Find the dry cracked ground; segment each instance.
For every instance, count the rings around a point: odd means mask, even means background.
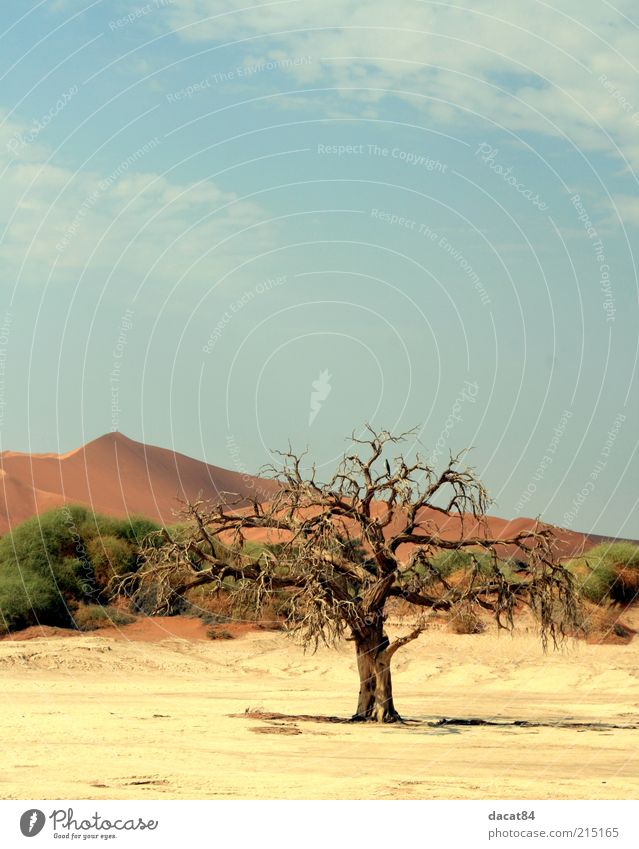
[[[161,627],[153,642],[109,631],[96,635],[56,636],[0,641],[0,743],[3,753],[0,798],[336,799],[637,798],[639,790],[639,726],[639,670],[636,640],[625,646],[568,643],[562,651],[544,654],[532,633],[457,635],[434,630],[397,654],[394,683],[397,707],[404,716],[424,721],[399,727],[305,721],[300,715],[349,717],[355,707],[357,679],[351,644],[307,655],[281,632],[245,631],[232,640],[208,640],[192,628],[187,639]],[[425,723],[442,717],[491,720],[498,725],[433,725]],[[245,717],[247,708],[285,714],[284,718]],[[529,725],[507,725],[525,719]]]

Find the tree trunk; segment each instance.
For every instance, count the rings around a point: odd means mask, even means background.
[[[355,637],[360,686],[357,713],[351,718],[355,721],[395,722],[402,720],[394,706],[393,699],[390,660],[385,654],[389,644],[388,638],[383,632],[381,620],[378,626],[373,626],[368,634]]]

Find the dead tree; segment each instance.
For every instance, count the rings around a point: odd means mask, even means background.
[[[354,451],[345,455],[328,483],[319,483],[314,466],[303,472],[303,457],[290,450],[279,454],[282,466],[266,470],[280,485],[270,502],[247,504],[229,496],[221,504],[193,503],[186,505],[187,532],[178,539],[165,528],[161,544],[153,543],[146,551],[146,563],[133,578],[138,593],[153,585],[157,612],[170,612],[177,599],[202,584],[230,592],[239,609],[258,611],[276,594],[286,594],[288,628],[301,635],[305,646],[332,645],[344,638],[354,641],[361,685],[354,720],[392,722],[400,719],[393,702],[391,660],[398,649],[421,634],[426,626],[424,611],[471,609],[491,611],[500,627],[512,628],[514,610],[527,605],[538,619],[542,641],[557,643],[575,624],[578,606],[571,576],[553,557],[553,529],[541,524],[505,539],[491,537],[486,519],[487,493],[473,471],[462,464],[462,454],[455,457],[438,473],[419,457],[391,456],[397,446],[415,433],[397,435],[368,428],[364,439],[353,437]],[[391,600],[402,600],[418,617],[409,633],[391,641],[384,628]],[[437,551],[468,551],[470,564],[462,580],[449,581],[432,561]],[[245,542],[257,533],[272,543],[257,556],[247,556]],[[517,573],[506,567],[515,559],[520,563]]]

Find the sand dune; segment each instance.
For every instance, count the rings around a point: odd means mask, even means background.
[[[537,519],[524,517],[509,520],[493,516],[488,516],[480,522],[468,514],[462,518],[455,514],[446,518],[441,512],[428,508],[424,508],[418,513],[421,524],[417,534],[432,533],[448,540],[457,540],[461,538],[507,540],[522,532],[534,530],[537,526]],[[576,556],[593,547],[607,538],[598,535],[586,534],[553,526],[554,548],[557,557],[564,558]],[[245,532],[246,539],[256,542],[278,542],[287,540],[291,535],[285,532],[257,529],[250,529]],[[509,545],[497,546],[496,550],[501,557],[522,557],[521,551],[517,546]],[[401,517],[397,516],[384,530],[386,538],[390,538],[401,531]],[[357,536],[359,532],[355,522],[349,519],[339,519],[345,533]],[[403,560],[407,560],[414,546],[410,543],[399,546],[398,553]],[[385,511],[385,507],[382,503],[372,504],[372,515],[379,515]]]
[[[273,482],[217,467],[169,450],[136,442],[119,433],[109,433],[78,449],[60,455],[48,453],[32,454],[10,451],[0,452],[0,534],[32,516],[66,503],[83,504],[98,512],[118,516],[141,514],[164,523],[175,522],[175,512],[180,507],[178,499],[196,499],[200,494],[207,499],[217,499],[224,491],[267,500],[276,487]],[[533,528],[536,520],[528,518],[506,519],[489,517],[485,526],[480,527],[471,519],[465,519],[464,532],[468,535],[488,535],[505,539],[521,530]],[[588,549],[603,538],[556,528],[558,552],[561,556],[570,556]],[[443,522],[441,513],[426,510],[423,514],[444,537],[457,538],[460,532],[460,519],[453,517]],[[266,540],[268,535],[258,530],[247,535],[254,540]],[[513,553],[503,548],[502,555]],[[390,525],[388,533],[397,529]]]
[[[0,533],[32,516],[65,503],[85,504],[98,512],[119,516],[139,514],[164,522],[174,522],[174,511],[180,507],[177,498],[195,499],[201,492],[204,498],[215,499],[224,491],[252,497],[256,492],[266,497],[273,489],[273,484],[250,476],[216,467],[169,450],[136,442],[119,433],[110,433],[66,454],[32,454],[9,451],[0,453]]]
[[[639,689],[635,646],[570,644],[563,652],[544,654],[533,634],[459,636],[435,629],[397,653],[394,679],[397,708],[409,718],[476,717],[506,722],[520,719],[543,723],[537,727],[417,727],[342,725],[286,720],[247,719],[242,715],[247,707],[290,714],[351,715],[356,697],[357,679],[352,644],[307,655],[283,634],[252,631],[230,641],[180,640],[170,630],[156,643],[82,635],[71,638],[0,642],[0,744],[3,752],[0,797],[93,799],[178,798],[235,799],[239,798],[510,799],[635,799],[639,791],[638,731],[629,727],[639,721]],[[609,723],[619,728],[558,727],[556,723]]]

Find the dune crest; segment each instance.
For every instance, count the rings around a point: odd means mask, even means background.
[[[244,498],[258,497],[260,501],[268,501],[277,486],[274,482],[211,465],[171,450],[138,442],[118,432],[111,432],[89,442],[84,446],[62,454],[50,453],[0,452],[0,534],[31,517],[67,503],[82,504],[97,512],[120,517],[138,513],[163,523],[173,523],[180,508],[179,500],[219,499],[223,493],[236,493]],[[490,516],[481,528],[470,516],[464,522],[464,535],[485,535],[504,538],[535,526],[535,519],[526,518],[506,519]],[[601,541],[602,537],[557,528],[558,555],[565,557],[580,553]],[[455,516],[443,521],[440,513],[428,509],[426,517],[444,537],[455,538],[460,535],[459,519]],[[252,530],[246,536],[257,541],[272,540],[268,531]],[[382,504],[374,506],[374,510],[382,509]],[[403,546],[408,554],[411,546]]]
[[[80,503],[98,512],[116,516],[141,514],[161,522],[172,523],[180,506],[178,499],[219,499],[223,492],[237,493],[243,497],[266,496],[273,492],[274,484],[251,476],[210,465],[173,451],[135,441],[118,432],[103,435],[79,448],[63,454],[6,451],[0,453],[0,533],[5,533],[12,527],[33,516],[66,503]]]

